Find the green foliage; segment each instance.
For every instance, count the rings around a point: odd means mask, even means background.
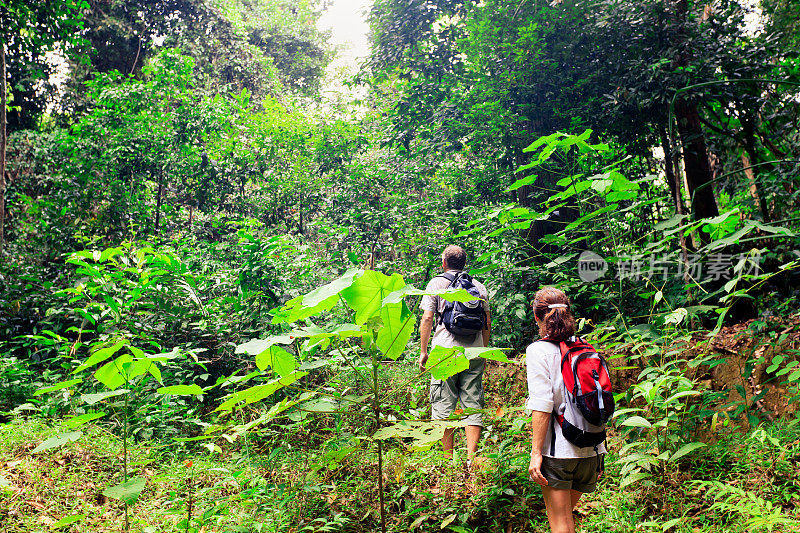
[[[572,297],[580,331],[608,351],[632,381],[620,391],[607,480],[589,507],[603,503],[604,512],[582,517],[585,530],[774,530],[794,527],[796,435],[762,407],[767,388],[783,387],[790,408],[800,399],[800,377],[791,329],[772,329],[769,315],[789,317],[797,307],[798,120],[796,39],[775,33],[792,27],[792,3],[764,2],[763,31],[749,32],[741,3],[585,2],[522,3],[503,0],[410,2],[378,0],[371,10],[374,49],[359,77],[369,91],[355,103],[316,97],[330,54],[317,25],[321,3],[182,0],[146,3],[117,0],[106,4],[5,2],[0,13],[15,39],[5,38],[12,84],[6,231],[9,247],[0,269],[0,418],[21,424],[21,417],[66,418],[8,445],[6,464],[26,453],[34,471],[102,441],[110,451],[94,492],[134,508],[123,527],[147,531],[409,529],[467,531],[545,529],[539,497],[524,475],[528,440],[525,417],[509,416],[523,400],[513,384],[496,391],[482,452],[493,462],[466,475],[460,464],[442,465],[431,447],[460,420],[427,421],[425,375],[445,379],[479,357],[499,362],[507,383],[521,385],[505,353],[521,353],[535,329],[529,303],[542,285],[558,285]],[[419,290],[439,266],[442,247],[452,242],[468,249],[470,271],[490,288],[495,349],[433,348],[423,373],[414,364],[415,296],[472,299],[463,292]],[[733,355],[714,352],[726,325],[754,317],[737,374],[720,390],[711,390],[706,377]],[[54,529],[101,527],[91,500],[71,499],[51,516]],[[36,82],[52,70],[41,58],[51,48],[69,57],[63,97]],[[603,256],[610,270],[593,283],[582,280],[576,262],[585,250]],[[678,274],[618,275],[632,259],[663,266]],[[153,466],[132,459],[143,444],[168,456],[164,472]],[[736,258],[716,277],[699,275],[725,254]],[[8,466],[0,491],[17,494],[18,470]],[[90,64],[71,56],[82,45]]]
[[[739,515],[744,521],[744,526],[747,530],[758,531],[773,531],[776,526],[796,526],[796,521],[785,515],[780,507],[776,506],[771,502],[765,500],[754,494],[745,491],[737,487],[718,482],[697,482],[698,487],[709,494],[714,503],[710,506],[709,511],[718,511],[726,515]]]

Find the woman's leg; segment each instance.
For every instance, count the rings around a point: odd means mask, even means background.
[[[570,490],[571,498],[572,510],[574,511],[579,501],[583,494],[584,493],[574,490]]]
[[[579,501],[583,494],[584,493],[574,490],[570,490],[572,509],[573,513]],[[577,531],[578,527],[579,527],[580,517],[578,517],[578,522],[575,522],[576,519],[574,513],[572,516],[575,530]]]
[[[572,491],[567,489],[556,489],[546,486],[542,486],[542,490],[546,507],[549,525],[552,533],[575,533],[575,529],[572,512],[574,506],[573,499]],[[577,498],[574,502],[577,503]]]

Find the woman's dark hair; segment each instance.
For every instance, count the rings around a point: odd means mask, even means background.
[[[541,337],[560,342],[574,336],[576,327],[574,317],[571,311],[571,303],[564,292],[554,287],[547,287],[537,291],[533,304],[534,313],[539,322],[539,333]]]

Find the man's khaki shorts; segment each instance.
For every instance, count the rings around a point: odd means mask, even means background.
[[[482,383],[482,378],[485,360],[481,358],[471,359],[469,368],[452,376],[445,380],[431,379],[430,392],[430,399],[432,407],[432,419],[437,420],[447,419],[454,411],[459,400],[463,409],[473,408],[482,409],[484,405],[484,395]],[[473,413],[464,418],[468,425],[482,426],[482,413]]]
[[[583,493],[589,493],[595,490],[598,478],[598,467],[602,456],[594,456],[583,458],[554,458],[544,456],[540,471],[548,482],[548,486],[555,489],[571,489]]]

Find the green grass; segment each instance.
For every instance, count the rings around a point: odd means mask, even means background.
[[[190,532],[378,532],[380,519],[376,482],[378,474],[374,444],[354,436],[363,434],[363,419],[313,414],[301,422],[265,427],[229,442],[220,438],[212,452],[199,443],[143,442],[130,445],[130,475],[145,477],[147,483],[137,502],[130,506],[131,530],[146,533],[187,531],[187,507],[192,493]],[[751,430],[708,435],[710,445],[682,459],[661,475],[620,488],[620,463],[615,455],[624,443],[612,433],[606,474],[596,492],[583,497],[576,514],[582,532],[701,532],[800,531],[800,423],[781,421]],[[396,441],[388,441],[383,464],[388,531],[450,531],[484,533],[549,531],[540,489],[526,478],[530,433],[523,414],[510,408],[520,403],[510,380],[501,395],[496,377],[489,377],[495,390],[493,410],[504,405],[504,411],[488,418],[480,451],[486,462],[471,472],[465,469],[463,431],[457,432],[455,460],[446,460],[436,446],[427,451],[410,451]],[[0,427],[0,532],[9,533],[60,531],[87,532],[121,531],[123,524],[123,505],[102,495],[103,490],[122,481],[122,441],[105,425],[84,425],[85,436],[59,449],[33,455],[33,448],[59,431],[57,422],[39,418],[16,418]],[[361,441],[362,447],[339,461],[321,463],[321,456]],[[412,390],[390,400],[400,406],[422,393]],[[82,516],[62,529],[52,527],[60,520]]]
[[[34,455],[29,452],[54,431],[40,420],[31,419],[26,421],[19,420],[0,426],[0,461],[4,483],[0,508],[0,530],[9,533],[29,533],[49,531],[54,523],[69,516],[84,515],[82,519],[62,531],[119,531],[123,524],[121,503],[102,496],[103,489],[122,481],[121,441],[98,426],[87,427],[85,437],[56,451]],[[214,532],[220,528],[234,531],[245,522],[253,522],[257,511],[256,498],[242,497],[245,486],[274,478],[278,473],[256,466],[249,466],[239,451],[233,451],[220,455],[183,453],[179,455],[161,448],[138,445],[130,448],[131,474],[145,477],[147,484],[138,501],[131,506],[132,531],[178,531],[177,524],[186,517],[187,482],[191,479],[195,487],[194,520],[206,513],[205,521]],[[237,512],[231,512],[231,504]]]

